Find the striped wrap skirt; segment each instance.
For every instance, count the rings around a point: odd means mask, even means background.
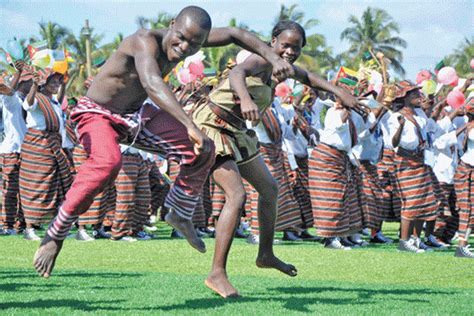
[[[435,192],[435,187],[431,170],[428,166],[424,164],[424,159],[422,154],[414,154],[401,148],[399,148],[395,157],[396,171],[395,171],[398,189],[401,197],[401,218],[408,220],[420,220],[431,221],[436,220],[438,211],[442,204],[437,198]]]
[[[6,228],[13,228],[17,218],[17,214],[19,210],[19,178],[20,156],[18,153],[6,153],[4,154],[0,154],[0,166],[2,170],[2,192],[0,210],[0,223]]]
[[[381,203],[380,199],[382,195],[382,189],[378,180],[377,167],[368,161],[361,161],[359,170],[360,170],[361,181],[360,186],[358,186],[361,198],[361,205],[363,217],[363,226],[372,229],[379,229],[381,225],[381,216],[380,207]]]
[[[72,181],[69,162],[61,146],[61,136],[57,133],[32,129],[28,129],[21,147],[19,181],[21,206],[24,212],[25,220],[27,224],[40,224],[49,222],[57,212],[60,205],[68,189],[70,188]]]
[[[448,210],[438,214],[435,227],[434,235],[441,240],[446,242],[451,240],[455,234],[458,229],[459,223],[459,214],[458,209],[456,206],[457,203],[456,198],[456,194],[454,184],[440,183],[442,189],[445,197],[447,199],[449,207]]]
[[[309,228],[313,226],[314,221],[311,203],[311,199],[308,186],[309,186],[309,174],[308,157],[295,157],[298,167],[295,171],[295,178],[293,184],[293,193],[299,205],[301,212],[302,220],[305,228]]]
[[[400,193],[396,184],[395,165],[394,159],[395,157],[395,150],[384,148],[382,158],[377,165],[378,181],[382,189],[380,199],[380,214],[381,220],[389,222],[400,221],[401,204]]]
[[[360,207],[359,198],[356,186],[358,182],[354,169],[346,153],[324,143],[320,143],[312,152],[309,161],[309,188],[313,210],[314,224],[317,230],[318,235],[325,237],[345,237],[357,232],[362,228],[362,213]]]
[[[468,164],[461,161],[457,167],[454,179],[454,184],[456,193],[458,210],[459,210],[459,228],[458,230],[460,238],[467,241],[474,227],[474,166]]]

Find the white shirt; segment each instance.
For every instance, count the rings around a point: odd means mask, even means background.
[[[26,126],[28,129],[30,128],[43,131],[46,130],[46,123],[44,115],[39,106],[36,97],[33,105],[29,105],[26,97],[23,103],[23,108],[27,111]],[[62,111],[61,106],[54,96],[50,101],[53,109],[59,120],[60,125],[59,130],[62,140],[62,148],[68,148],[70,149],[74,147],[74,145],[67,135],[65,127],[65,123],[66,117],[65,113]]]
[[[412,122],[405,118],[405,124],[402,131],[400,139],[399,147],[409,150],[416,150],[421,142],[427,140],[427,132],[432,129],[432,124],[428,124],[428,119],[422,110],[420,113],[416,108],[415,111],[416,115],[413,116],[415,120],[418,124],[420,128],[420,132],[422,139],[420,140],[418,135],[416,126]],[[397,131],[400,125],[397,118],[403,114],[397,113],[391,116],[389,120],[389,125],[392,125],[394,127],[391,131],[392,135],[391,136],[392,140]]]
[[[368,117],[367,122],[365,122],[365,130],[359,134],[360,126],[358,129],[356,124],[359,136],[357,145],[352,148],[352,152],[357,160],[369,160],[373,165],[377,163],[380,157],[380,152],[382,149],[383,143],[381,135],[380,136],[377,127],[373,133],[370,133],[370,128],[375,124],[376,120],[375,115],[371,112]],[[361,118],[358,114],[354,118],[357,116]]]
[[[335,107],[330,107],[327,112],[324,123],[325,126],[320,135],[320,141],[328,145],[335,147],[340,150],[345,151],[349,153],[352,146],[352,142],[350,132],[349,124],[348,120],[343,123],[341,117],[342,109],[336,109]]]
[[[324,101],[319,98],[317,98],[315,102],[311,108],[311,127],[316,130],[320,135],[324,128],[325,127],[321,123],[321,113],[325,108],[329,108],[334,106],[334,102],[330,100],[324,100]]]
[[[465,136],[468,137],[467,147],[467,151],[465,152],[461,158],[462,161],[472,166],[474,166],[474,129],[470,129],[472,130],[468,133],[470,134]]]
[[[271,108],[273,113],[277,119],[282,133],[282,139],[287,138],[294,138],[292,131],[291,132],[293,122],[293,118],[288,119],[288,115],[287,110],[283,109],[278,98],[275,98]],[[273,143],[269,136],[261,120],[254,128],[247,121],[247,126],[255,131],[258,139],[260,143],[267,144]]]
[[[394,123],[398,123],[391,120],[391,117],[397,114],[389,110],[382,117],[379,122],[379,125],[382,133],[383,145],[384,148],[393,150],[392,136],[396,131],[397,130],[393,131],[394,127],[395,129]]]
[[[16,92],[13,96],[4,95],[0,96],[0,106],[2,109],[2,119],[4,126],[4,139],[0,146],[0,154],[9,153],[20,153],[21,147],[26,131],[26,125],[23,117],[22,108],[22,100]]]

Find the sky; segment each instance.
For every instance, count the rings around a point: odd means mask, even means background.
[[[7,41],[15,36],[24,38],[38,34],[38,22],[54,21],[72,30],[75,34],[79,34],[85,19],[89,19],[90,26],[98,33],[104,35],[104,43],[111,41],[116,34],[120,32],[126,36],[134,32],[137,28],[136,20],[139,15],[149,18],[157,17],[158,12],[166,12],[174,15],[187,5],[194,4],[202,7],[208,11],[213,21],[213,26],[226,26],[229,20],[235,16],[238,23],[244,23],[252,29],[269,35],[281,4],[289,5],[297,4],[299,10],[305,11],[305,19],[315,18],[320,21],[319,25],[307,30],[307,34],[318,33],[323,34],[335,53],[339,53],[349,48],[349,42],[339,40],[341,32],[350,25],[347,20],[351,14],[359,18],[368,6],[384,9],[399,24],[400,30],[399,36],[407,41],[408,46],[403,51],[404,59],[402,64],[407,72],[406,78],[414,80],[417,72],[422,69],[431,69],[445,56],[451,53],[466,37],[471,38],[474,34],[474,1],[470,0],[376,0],[262,0],[258,1],[218,0],[183,1],[179,0],[153,0],[143,1],[121,0],[73,0],[51,1],[25,0],[0,0],[0,47],[5,47]]]

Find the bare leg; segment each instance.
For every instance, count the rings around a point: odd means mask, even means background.
[[[284,263],[274,255],[273,250],[274,230],[277,211],[278,185],[271,175],[262,158],[259,156],[251,161],[239,166],[240,174],[259,192],[258,209],[258,218],[260,226],[260,237],[259,250],[256,262],[256,265],[261,268],[274,268],[290,276],[297,276],[297,270],[293,265]]]
[[[409,240],[413,232],[414,222],[406,219],[401,218],[401,226],[400,239],[405,241]]]
[[[235,297],[239,296],[237,291],[228,280],[226,269],[228,255],[233,239],[234,232],[239,222],[240,211],[245,201],[245,192],[237,166],[233,160],[228,160],[218,167],[213,173],[214,182],[224,191],[225,197],[225,203],[216,226],[216,240],[212,268],[210,273],[205,281],[206,286],[207,286],[218,294],[225,298],[230,297]]]

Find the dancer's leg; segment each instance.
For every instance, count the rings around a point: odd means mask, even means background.
[[[68,234],[74,221],[89,208],[92,203],[95,196],[104,189],[107,184],[116,177],[120,169],[121,163],[121,155],[118,143],[118,135],[108,120],[101,117],[102,116],[86,113],[78,125],[78,129],[82,143],[89,156],[85,163],[81,167],[76,175],[73,183],[66,195],[65,200],[56,217],[51,224],[44,239],[35,255],[34,261],[34,265],[39,274],[45,277],[49,277],[54,266],[57,257],[61,249],[63,241]]]
[[[216,169],[213,173],[213,178],[216,184],[224,191],[225,197],[225,203],[220,216],[217,222],[216,229],[216,239],[214,257],[211,271],[204,283],[224,298],[238,296],[238,292],[229,281],[227,276],[226,267],[228,255],[233,239],[235,229],[239,223],[240,211],[245,202],[245,192],[239,171],[237,166],[233,160],[227,160]]]
[[[256,262],[257,266],[263,268],[274,268],[291,276],[297,276],[297,270],[293,265],[284,263],[273,254],[273,246],[275,222],[277,211],[278,185],[271,175],[262,158],[259,156],[254,159],[246,163],[239,166],[239,170],[242,176],[256,189],[259,194],[258,209],[258,215],[260,234],[259,250]]]

